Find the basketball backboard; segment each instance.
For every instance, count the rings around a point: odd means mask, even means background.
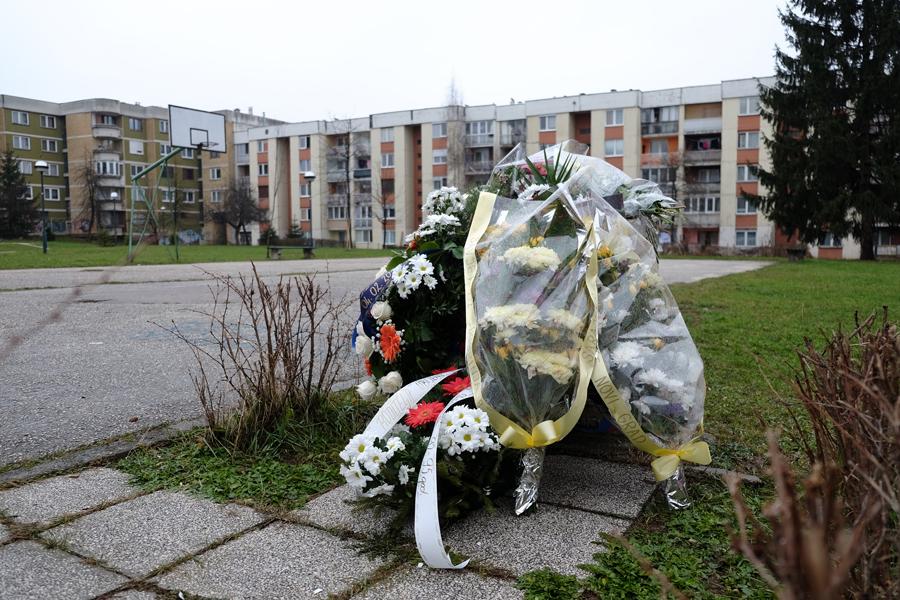
[[[225,133],[225,116],[221,114],[173,105],[169,105],[169,127],[171,143],[175,147],[204,149],[211,151],[223,153],[227,152]]]

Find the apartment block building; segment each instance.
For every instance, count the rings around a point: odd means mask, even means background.
[[[40,199],[40,174],[34,165],[39,159],[48,162],[48,169],[44,176],[45,206],[50,227],[56,234],[82,234],[104,230],[113,236],[126,234],[132,204],[138,199],[139,189],[131,184],[131,177],[170,151],[168,113],[166,108],[125,103],[109,99],[87,99],[63,104],[0,94],[0,151],[12,150],[27,180],[29,197]],[[197,152],[188,148],[169,161],[165,170],[152,173],[146,180],[144,189],[152,191],[159,182],[159,194],[154,201],[155,211],[165,230],[172,231],[175,224],[183,241],[224,241],[225,230],[205,218],[204,203],[222,202],[229,183],[234,177],[250,175],[246,167],[242,171],[236,154],[235,135],[245,134],[250,127],[280,122],[226,109],[226,140],[230,147],[227,152]],[[147,215],[139,206],[135,211],[135,223],[142,227]]]

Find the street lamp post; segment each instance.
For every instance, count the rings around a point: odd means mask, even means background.
[[[48,249],[47,228],[45,202],[44,173],[48,170],[48,162],[41,160],[35,161],[35,168],[40,172],[41,194],[41,209],[42,239],[42,245],[43,253],[46,254]]]
[[[118,234],[117,203],[119,196],[117,192],[113,191],[110,195],[113,205],[113,215],[111,220],[115,233],[115,240],[116,246],[118,243]]]

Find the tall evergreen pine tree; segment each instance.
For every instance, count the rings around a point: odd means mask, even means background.
[[[861,259],[874,259],[876,226],[900,226],[900,3],[896,0],[792,0],[789,8],[780,14],[793,53],[776,50],[776,85],[761,89],[762,114],[774,124],[774,135],[764,141],[772,159],[771,170],[760,170],[760,180],[769,192],[759,200],[763,211],[786,233],[798,233],[801,240],[813,244],[829,231],[836,237],[852,236],[861,243]]]
[[[8,238],[23,237],[33,233],[40,219],[40,215],[33,200],[27,198],[27,184],[24,176],[20,171],[18,161],[11,151],[6,151],[0,158],[0,237]]]

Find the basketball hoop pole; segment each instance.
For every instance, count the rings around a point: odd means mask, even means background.
[[[182,147],[174,147],[171,151],[130,178],[133,186],[140,179],[162,165],[163,169],[169,160],[184,150]],[[127,262],[131,263],[133,259],[133,243],[134,215],[135,201],[132,200],[129,223],[129,237]],[[155,221],[156,219],[151,203],[147,202],[146,195],[141,188],[144,203],[147,208],[148,217]],[[146,220],[141,233],[141,240],[146,229]],[[178,259],[177,244],[176,246],[176,262]],[[161,177],[157,182],[157,190],[158,190]],[[176,245],[177,243],[177,229],[176,227]]]

